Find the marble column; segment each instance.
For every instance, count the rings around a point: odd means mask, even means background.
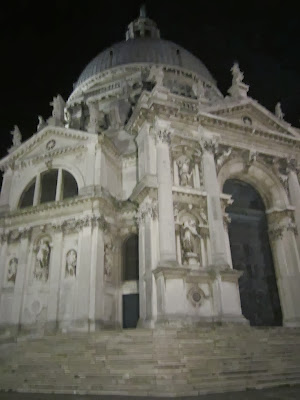
[[[63,238],[62,227],[58,227],[52,238],[52,249],[50,270],[49,279],[49,293],[48,297],[47,318],[47,330],[51,331],[56,329],[57,325],[58,317],[59,295],[59,289],[61,278],[61,274],[65,267],[62,263],[62,250]]]
[[[79,233],[79,249],[77,270],[77,274],[76,285],[77,285],[75,303],[76,301],[74,328],[78,330],[87,331],[89,328],[89,316],[90,294],[90,284],[91,264],[92,242],[91,244],[92,231],[92,227],[90,221],[87,216],[86,220],[83,220],[83,225],[82,229]]]
[[[160,259],[162,265],[176,262],[176,248],[175,227],[173,205],[173,197],[172,190],[173,182],[171,170],[170,153],[169,147],[170,139],[170,131],[167,129],[158,129],[156,132],[157,166],[158,192],[159,227]]]
[[[202,158],[204,185],[204,189],[207,194],[207,207],[211,256],[211,265],[208,267],[215,276],[213,283],[213,299],[215,314],[214,318],[221,322],[247,323],[242,314],[240,302],[238,280],[240,276],[239,271],[230,269],[230,263],[228,259],[228,235],[224,226],[222,206],[215,162],[214,155],[217,150],[217,138],[204,132],[201,132],[200,140],[200,144],[202,148]]]
[[[9,196],[12,183],[13,176],[13,172],[11,168],[9,168],[3,175],[3,180],[1,189],[0,204],[0,211],[5,211],[9,209]]]
[[[276,211],[271,213],[267,213],[269,222],[269,227],[270,239],[273,251],[273,256],[275,267],[277,282],[280,298],[281,307],[283,316],[283,325],[291,327],[300,327],[300,310],[298,306],[300,302],[300,294],[299,290],[300,284],[300,262],[295,234],[295,224],[291,222],[290,211],[286,210],[282,210],[281,212]]]
[[[7,243],[8,238],[7,234],[2,233],[0,236],[0,284],[0,304],[1,302],[1,296],[3,288],[5,284],[6,276],[5,277],[6,272],[7,254],[8,241]]]
[[[31,235],[31,229],[26,229],[22,231],[21,237],[19,255],[17,275],[16,278],[14,290],[14,296],[12,310],[12,324],[17,328],[21,321],[21,316],[24,298],[24,293],[26,285],[27,284],[26,279],[28,264],[28,258],[29,242]]]
[[[202,159],[203,166],[204,184],[207,195],[207,207],[209,227],[210,237],[211,242],[212,262],[214,266],[224,266],[228,265],[227,261],[226,246],[226,235],[223,223],[223,216],[220,197],[220,192],[215,163],[214,155],[217,145],[216,139],[212,137],[212,138],[201,137],[200,142],[203,152]]]
[[[96,217],[93,222],[91,253],[90,292],[89,316],[90,326],[90,330],[93,331],[102,326],[104,318],[104,243],[103,239],[104,217]]]
[[[290,199],[291,203],[295,208],[295,221],[298,232],[297,238],[297,242],[298,252],[300,256],[300,186],[297,174],[297,171],[293,167],[289,172],[288,182],[289,188]]]
[[[140,257],[139,280],[140,306],[140,317],[139,326],[148,327],[154,327],[155,312],[153,303],[154,301],[154,296],[153,273],[152,273],[156,266],[155,241],[157,236],[156,227],[154,221],[157,217],[157,202],[149,198],[146,198],[139,208],[138,216],[139,224],[139,253]]]

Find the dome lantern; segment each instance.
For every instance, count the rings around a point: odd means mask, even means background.
[[[139,17],[128,25],[128,28],[126,32],[126,40],[138,38],[152,38],[159,39],[160,37],[160,32],[155,22],[147,17],[146,14],[146,10],[145,5],[142,5],[140,9],[140,13]]]

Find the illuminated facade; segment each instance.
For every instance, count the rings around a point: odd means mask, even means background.
[[[213,78],[202,62],[180,46],[161,39],[156,24],[143,14],[129,25],[125,40],[101,52],[83,71],[66,103],[59,95],[53,99],[53,114],[46,122],[40,117],[37,132],[23,144],[17,126],[13,132],[13,146],[0,162],[4,175],[0,201],[1,258],[0,263],[0,325],[6,329],[79,331],[92,331],[108,327],[135,327],[180,326],[230,322],[240,324],[300,326],[300,239],[296,232],[300,230],[300,188],[299,184],[300,132],[285,121],[279,103],[274,115],[247,95],[248,89],[237,63],[232,68],[232,85],[225,97],[219,91]]]

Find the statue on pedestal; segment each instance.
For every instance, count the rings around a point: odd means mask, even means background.
[[[184,257],[183,257],[189,265],[192,264],[196,264],[200,261],[199,260],[195,243],[195,239],[200,237],[199,233],[197,232],[196,223],[194,220],[190,219],[189,220],[185,220],[182,224],[181,229],[181,243]]]
[[[246,98],[249,88],[250,87],[243,82],[244,77],[244,73],[240,70],[239,65],[236,61],[230,70],[232,74],[232,84],[228,91],[229,94],[234,98]]]
[[[284,118],[284,113],[282,111],[281,104],[282,103],[278,102],[275,107],[275,114],[278,119],[283,120]]]
[[[190,160],[186,157],[182,158],[182,157],[176,161],[179,169],[179,175],[180,185],[183,186],[191,186],[191,180],[193,173],[194,172],[190,172]]]
[[[47,121],[48,124],[54,126],[59,126],[64,127],[64,115],[65,103],[61,95],[57,95],[50,104],[53,108],[52,113],[52,117],[50,117]]]
[[[14,149],[20,146],[21,144],[22,136],[20,131],[17,125],[15,125],[13,130],[9,133],[11,134],[13,138],[12,139],[13,144],[12,149]]]

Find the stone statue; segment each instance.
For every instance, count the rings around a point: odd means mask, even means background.
[[[216,161],[218,168],[221,168],[225,162],[226,160],[230,155],[232,151],[232,148],[230,147],[226,150],[225,150],[218,156]]]
[[[198,81],[193,84],[192,89],[194,93],[198,100],[199,101],[205,98],[205,93],[206,91],[203,82],[199,79]]]
[[[185,159],[179,159],[177,162],[179,169],[180,186],[191,186],[190,183],[192,176],[193,173],[188,171],[190,171],[190,160],[187,158],[183,158]]]
[[[47,124],[43,118],[43,117],[39,115],[38,118],[37,132],[38,132],[44,128]]]
[[[17,125],[15,125],[13,130],[9,133],[11,134],[13,138],[12,137],[13,144],[13,148],[16,148],[20,146],[21,144],[22,136],[20,131]]]
[[[247,94],[250,87],[243,82],[244,77],[244,73],[240,70],[239,65],[236,61],[231,68],[232,78],[232,84],[228,91],[231,97],[236,99],[247,98]]]
[[[157,86],[163,86],[164,74],[163,68],[164,67],[160,66],[153,65],[150,70],[149,75],[147,79],[147,81],[153,82],[153,81],[155,82]]]
[[[50,250],[51,252],[49,241],[47,238],[42,238],[39,243],[37,247],[36,262],[37,260],[36,265],[34,273],[34,276],[37,280],[46,282],[48,278],[49,272]]]
[[[13,283],[14,285],[16,278],[18,262],[18,259],[14,257],[10,260],[7,273],[7,282]]]
[[[201,238],[197,231],[196,224],[196,222],[190,219],[191,220],[186,220],[182,225],[181,234],[183,251],[186,253],[195,253],[195,249],[194,238],[195,237]]]
[[[282,111],[281,104],[282,103],[278,102],[275,107],[275,114],[278,119],[283,120],[284,118],[284,113]]]
[[[74,277],[76,276],[77,258],[77,253],[74,249],[70,249],[72,250],[69,250],[66,256],[66,261],[65,276],[68,277]]]
[[[243,82],[244,77],[244,73],[240,71],[239,65],[236,61],[231,68],[232,76],[232,85],[238,85]]]
[[[71,118],[71,114],[68,108],[65,107],[64,110],[64,116],[65,124],[65,128],[71,128],[71,122],[72,124]]]
[[[57,95],[50,104],[53,108],[52,113],[52,117],[50,117],[47,121],[48,124],[54,126],[60,126],[64,127],[64,115],[65,103],[61,95]]]

